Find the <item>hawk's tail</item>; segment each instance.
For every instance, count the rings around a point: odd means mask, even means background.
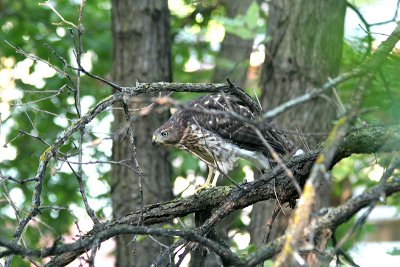
[[[294,142],[286,136],[282,130],[280,130],[273,126],[270,126],[269,128],[263,131],[264,138],[272,148],[274,152],[283,157],[296,153],[298,149]],[[276,160],[272,157],[270,149],[268,149],[264,144],[262,151],[263,154],[269,159],[269,163],[272,168],[276,166],[277,164]]]

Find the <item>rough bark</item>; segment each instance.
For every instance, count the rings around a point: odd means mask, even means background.
[[[300,95],[304,94],[304,90],[320,85],[338,74],[340,64],[344,26],[344,20],[346,1],[338,1],[334,0],[322,1],[315,0],[311,1],[304,0],[295,2],[288,0],[273,0],[270,4],[268,27],[268,35],[271,39],[266,48],[266,61],[263,68],[261,85],[263,90],[262,102],[265,109],[276,106],[283,102]],[[298,129],[305,133],[316,133],[325,132],[331,128],[332,120],[335,116],[335,106],[322,97],[304,105],[294,108],[276,119],[279,125],[288,129]],[[311,136],[307,138],[307,142],[311,148],[322,140],[323,136]]]
[[[276,106],[288,100],[305,93],[305,89],[316,87],[338,74],[341,56],[346,4],[344,0],[338,1],[334,0],[322,1],[315,0],[309,1],[271,0],[269,7],[268,28],[270,40],[266,48],[266,61],[263,66],[261,84],[263,93],[261,100],[265,110]],[[280,128],[291,130],[298,130],[303,133],[327,133],[331,127],[336,108],[332,101],[327,100],[332,97],[329,94],[292,109],[278,117],[276,121]],[[251,229],[252,242],[258,245],[262,244],[264,225],[275,205],[275,201],[268,201],[254,206]],[[285,216],[281,214],[275,221],[271,239],[279,233],[279,229],[285,229],[290,213]],[[312,135],[304,138],[308,147],[313,147],[325,137],[321,135]],[[326,198],[321,198],[318,206],[328,205],[330,195],[325,193]],[[295,136],[296,144],[304,147],[304,142]],[[320,191],[330,192],[330,185],[326,184]]]
[[[217,252],[226,263],[224,266],[255,266],[264,260],[271,258],[281,250],[284,242],[290,237],[288,235],[282,236],[273,242],[250,254],[246,253],[235,253],[213,241],[202,236],[196,231],[183,231],[168,229],[116,224],[100,232],[95,232],[80,242],[71,244],[65,244],[57,247],[48,247],[41,250],[34,250],[15,244],[11,243],[0,236],[0,245],[7,250],[0,252],[0,257],[12,254],[22,255],[26,256],[43,257],[54,255],[63,255],[57,259],[62,260],[66,254],[71,254],[77,251],[84,251],[89,249],[95,242],[102,242],[116,235],[125,233],[148,234],[159,236],[177,236],[189,241],[197,242]],[[303,237],[306,239],[312,233],[331,232],[354,216],[355,213],[377,201],[384,192],[387,197],[400,191],[400,186],[399,181],[395,180],[383,185],[376,185],[354,198],[339,207],[331,209],[321,216],[316,219],[315,223],[308,225],[304,231]],[[66,265],[67,261],[59,261],[57,265],[49,263],[44,266],[62,266]]]
[[[169,18],[169,12],[166,0],[144,1],[112,0],[113,68],[112,73],[113,81],[121,85],[130,86],[134,85],[137,80],[145,82],[166,81],[171,81]],[[136,148],[136,157],[143,175],[142,187],[143,193],[143,204],[141,198],[139,182],[139,175],[121,166],[112,165],[111,195],[114,218],[121,217],[134,210],[140,210],[140,206],[172,199],[171,167],[166,150],[151,147],[151,137],[153,130],[168,118],[168,113],[152,113],[135,121],[133,126]],[[151,262],[160,252],[160,246],[147,237],[144,241],[137,242],[134,254],[133,252],[132,235],[117,236],[116,266],[150,266]],[[117,161],[131,159],[135,156],[130,145],[129,135],[124,132],[115,136],[113,144],[113,160]],[[128,100],[128,107],[134,110],[146,107],[151,103],[149,99],[152,94],[145,94]],[[113,132],[117,133],[126,123],[127,119],[122,109],[115,109],[114,114]],[[130,164],[136,169],[134,160]],[[159,238],[162,243],[168,240]]]

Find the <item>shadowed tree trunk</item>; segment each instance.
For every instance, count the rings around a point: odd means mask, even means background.
[[[346,0],[301,0],[297,1],[285,0],[272,0],[269,4],[268,31],[269,41],[266,48],[266,58],[262,72],[261,86],[263,91],[261,100],[265,110],[272,108],[288,100],[305,93],[307,89],[319,86],[330,78],[338,74],[341,58],[346,4]],[[294,108],[280,116],[275,121],[280,128],[290,130],[298,130],[303,133],[325,133],[330,130],[335,114],[336,107],[332,103],[330,95],[326,95],[304,105]],[[262,244],[265,231],[265,222],[271,215],[275,202],[264,202],[255,204],[252,212],[251,235],[252,243],[258,245]],[[270,240],[285,229],[290,212],[285,216],[279,215],[275,222]],[[320,188],[321,196],[317,206],[327,205],[329,201],[330,184],[326,184],[325,188]],[[323,135],[305,137],[307,145],[311,148],[324,139]],[[299,138],[294,138],[299,147],[304,147]]]
[[[113,61],[112,78],[118,85],[133,86],[137,80],[144,82],[171,81],[169,18],[169,12],[166,0],[155,0],[151,1],[141,0],[132,1],[128,0],[112,0]],[[136,157],[143,175],[142,187],[144,205],[172,199],[171,180],[171,167],[166,149],[152,147],[151,142],[152,132],[168,118],[169,113],[151,113],[136,120],[133,125],[136,148]],[[139,175],[122,166],[113,165],[111,184],[111,193],[113,212],[114,217],[119,217],[131,211],[140,210],[141,206],[141,199],[139,183]],[[162,249],[160,245],[147,237],[144,241],[136,242],[135,248],[131,241],[133,237],[125,235],[117,237],[116,260],[116,266],[150,266]],[[120,107],[114,111],[113,133],[116,133],[113,144],[113,161],[132,159],[132,152],[129,134],[126,134],[126,116]],[[150,94],[127,100],[132,117],[138,115],[137,109],[143,108],[151,104]],[[131,160],[127,163],[136,169],[135,162]],[[156,238],[163,244],[169,241],[165,239]]]

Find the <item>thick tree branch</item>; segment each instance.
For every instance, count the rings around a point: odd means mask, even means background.
[[[231,262],[238,264],[240,263],[239,258],[227,248],[219,245],[218,243],[202,236],[192,231],[182,231],[170,229],[154,228],[122,224],[112,226],[89,237],[70,244],[64,244],[58,247],[56,242],[54,246],[39,250],[33,250],[27,249],[17,244],[14,244],[7,241],[0,237],[0,246],[4,247],[9,250],[0,252],[0,258],[9,255],[18,254],[23,256],[44,257],[58,255],[67,252],[79,250],[88,251],[92,249],[92,245],[94,244],[103,242],[114,236],[124,234],[142,234],[160,236],[176,236],[184,238],[191,241],[195,241],[208,247],[224,258],[226,258]]]
[[[297,198],[297,194],[295,189],[289,178],[286,177],[282,168],[278,167],[264,177],[253,182],[241,184],[241,188],[217,187],[202,191],[195,195],[180,199],[176,199],[168,202],[151,205],[144,207],[143,212],[143,225],[150,225],[171,220],[176,217],[181,217],[198,211],[211,209],[216,207],[220,207],[207,222],[204,226],[199,229],[200,233],[205,233],[221,220],[225,216],[233,211],[250,205],[258,201],[275,198],[275,190],[281,203],[283,203]],[[334,159],[334,163],[354,153],[370,153],[381,152],[400,151],[400,125],[390,127],[376,126],[367,127],[360,129],[355,129],[345,136],[344,141],[338,149]],[[286,166],[292,170],[301,184],[303,184],[309,173],[316,157],[319,153],[320,149],[311,152],[291,159],[285,162]],[[138,221],[140,217],[140,210],[119,219],[104,223],[99,225],[77,241],[83,240],[117,225],[135,225]],[[83,250],[78,250],[69,252],[55,258],[49,262],[48,266],[56,266],[61,263],[64,264],[70,262],[85,251]],[[271,179],[275,179],[275,189]]]
[[[59,137],[55,140],[54,144],[49,147],[44,151],[39,160],[39,164],[37,172],[34,179],[36,180],[34,192],[32,199],[32,206],[30,210],[20,222],[14,233],[14,243],[18,242],[27,224],[40,212],[42,187],[45,175],[49,162],[59,151],[59,150],[74,133],[80,131],[100,113],[114,104],[118,102],[121,102],[130,97],[149,92],[173,91],[180,92],[218,92],[222,91],[229,92],[236,94],[239,96],[250,105],[256,105],[254,101],[241,89],[231,83],[223,84],[209,84],[169,83],[161,82],[159,83],[137,83],[135,87],[121,87],[120,91],[108,97],[100,102],[86,114],[61,133]]]
[[[340,225],[348,220],[361,209],[368,206],[371,202],[379,199],[382,193],[382,189],[380,185],[376,185],[358,196],[348,201],[339,207],[330,209],[327,213],[316,220],[316,223],[306,228],[304,234],[304,239],[311,234],[309,233],[318,233],[326,229],[333,231]],[[286,236],[283,236],[264,246],[251,258],[242,265],[245,266],[254,266],[260,262],[271,258],[281,250],[286,239]],[[386,194],[391,195],[400,191],[400,180],[396,180],[385,185],[383,189]]]
[[[273,242],[266,245],[253,254],[240,257],[236,255],[230,250],[214,241],[206,238],[193,231],[183,231],[159,228],[139,227],[126,224],[115,224],[90,235],[71,244],[67,244],[59,246],[55,245],[51,247],[40,250],[30,250],[9,242],[0,237],[0,245],[8,249],[0,253],[0,257],[13,254],[17,254],[25,256],[44,257],[65,253],[62,257],[56,258],[45,266],[59,266],[67,263],[67,256],[78,251],[89,251],[95,242],[100,243],[114,236],[121,234],[149,234],[159,236],[176,236],[181,237],[189,241],[195,241],[213,250],[230,265],[239,266],[255,266],[260,262],[269,259],[278,253],[282,248],[286,236],[282,236]],[[400,180],[394,180],[383,187],[377,185],[368,190],[338,207],[330,209],[327,213],[316,220],[316,223],[306,228],[304,234],[305,239],[311,233],[316,233],[328,229],[332,231],[349,219],[356,213],[363,208],[367,206],[373,201],[378,200],[383,192],[388,196],[400,191]],[[71,259],[75,259],[75,255]]]

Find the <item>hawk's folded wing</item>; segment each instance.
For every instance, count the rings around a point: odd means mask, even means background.
[[[206,130],[211,131],[219,135],[223,138],[245,149],[255,151],[259,151],[269,158],[271,158],[269,151],[265,145],[263,140],[259,137],[253,128],[242,120],[229,115],[229,113],[218,115],[207,113],[207,111],[217,110],[218,111],[229,111],[249,120],[253,120],[255,119],[253,114],[245,102],[232,95],[213,94],[201,97],[189,102],[189,107],[204,109],[205,112],[193,112],[192,116],[188,118],[192,123],[196,124]],[[287,152],[282,145],[269,134],[267,129],[262,131],[265,140],[278,154],[284,154]]]

